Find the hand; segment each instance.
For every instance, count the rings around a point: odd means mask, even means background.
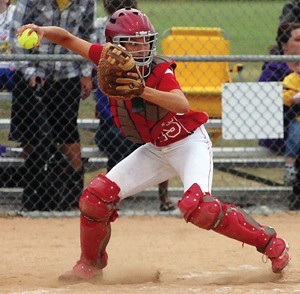
[[[37,77],[35,76],[31,76],[28,78],[28,82],[29,86],[33,88],[37,86]],[[43,87],[45,83],[45,79],[41,77],[39,79],[40,82],[38,83]]]
[[[300,103],[300,92],[299,92],[293,96],[293,100],[292,98],[294,104],[296,104]]]
[[[30,33],[34,31],[37,33],[38,37],[38,42],[35,47],[35,48],[39,46],[42,39],[44,35],[44,31],[43,28],[38,26],[34,24],[28,24],[19,28],[17,32],[17,36],[21,35],[25,29],[30,29]]]
[[[81,81],[81,85],[82,99],[84,100],[89,97],[93,88],[93,82],[91,77],[82,77]]]
[[[107,43],[102,52],[101,57],[99,61],[97,74],[98,80],[98,85],[100,89],[104,94],[110,98],[124,100],[139,96],[144,92],[145,87],[145,83],[143,78],[140,72],[132,55],[128,52],[121,46],[109,43]]]

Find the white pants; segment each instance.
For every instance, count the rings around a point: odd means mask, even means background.
[[[185,192],[193,183],[198,183],[203,192],[211,192],[211,188],[213,173],[212,145],[209,136],[206,131],[204,126],[200,126],[194,133],[184,139],[164,147],[157,147],[151,143],[147,143],[136,150],[114,167],[106,176],[113,181],[121,188],[119,195],[122,199],[145,190],[175,176],[179,176],[183,183]]]

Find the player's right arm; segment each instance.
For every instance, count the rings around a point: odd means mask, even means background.
[[[24,30],[28,28],[32,31],[35,31],[39,37],[39,41],[36,47],[40,44],[42,38],[45,38],[52,42],[62,46],[78,54],[87,59],[89,59],[89,51],[92,43],[79,38],[70,33],[66,30],[59,27],[53,26],[46,26],[42,27],[34,24],[28,24],[23,26],[19,29],[17,34],[20,35]]]

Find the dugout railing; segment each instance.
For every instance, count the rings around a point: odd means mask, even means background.
[[[287,208],[287,201],[292,191],[292,187],[285,187],[282,181],[268,179],[267,175],[272,174],[275,169],[283,170],[284,160],[282,156],[275,155],[264,148],[257,146],[239,146],[239,141],[236,142],[235,146],[226,146],[226,141],[223,141],[224,145],[219,147],[214,147],[214,163],[216,171],[221,171],[215,178],[228,174],[247,180],[240,185],[238,181],[234,181],[230,184],[218,184],[220,181],[216,178],[213,188],[213,193],[224,201],[233,201],[244,206],[253,205],[261,205],[265,204],[278,206],[281,209]],[[300,60],[300,56],[191,56],[176,56],[170,56],[178,61],[193,62],[202,61],[219,62],[223,61],[234,62],[261,62],[273,60],[276,61],[295,61]],[[87,146],[82,141],[83,157],[87,172],[101,168],[105,165],[107,159],[105,154],[99,152],[96,146]],[[0,201],[1,211],[10,211],[18,208],[18,204],[22,193],[22,188],[12,188],[0,187]],[[157,199],[157,188],[153,187],[141,193],[127,202],[131,212],[140,211],[148,212],[144,205],[150,199]],[[22,164],[22,159],[17,155],[22,151],[18,146],[9,146],[7,154],[0,156],[0,166],[5,167]],[[7,60],[19,61],[41,59],[52,60],[64,60],[64,56],[51,56],[13,55],[3,57]],[[78,120],[80,128],[86,128],[93,132],[98,125],[98,121],[91,117]],[[171,184],[169,188],[171,196],[176,200],[180,198],[183,192],[180,183],[176,183],[175,185]],[[207,124],[207,128],[212,131],[215,129],[219,131],[222,130],[222,120],[210,120]],[[7,117],[0,120],[0,130],[8,133],[10,122],[8,114]],[[262,176],[248,169],[265,169],[263,176]],[[7,93],[2,93],[2,101],[9,100],[11,96]],[[66,60],[73,60],[73,57],[66,56]],[[158,208],[154,212],[158,213]],[[80,60],[80,57],[74,56]]]

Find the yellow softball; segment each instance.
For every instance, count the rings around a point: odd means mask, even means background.
[[[17,37],[17,39],[20,45],[21,46],[26,49],[31,49],[36,46],[36,45],[38,42],[38,37],[37,33],[33,31],[29,36],[28,33],[31,30],[29,29],[25,29],[22,34]]]

